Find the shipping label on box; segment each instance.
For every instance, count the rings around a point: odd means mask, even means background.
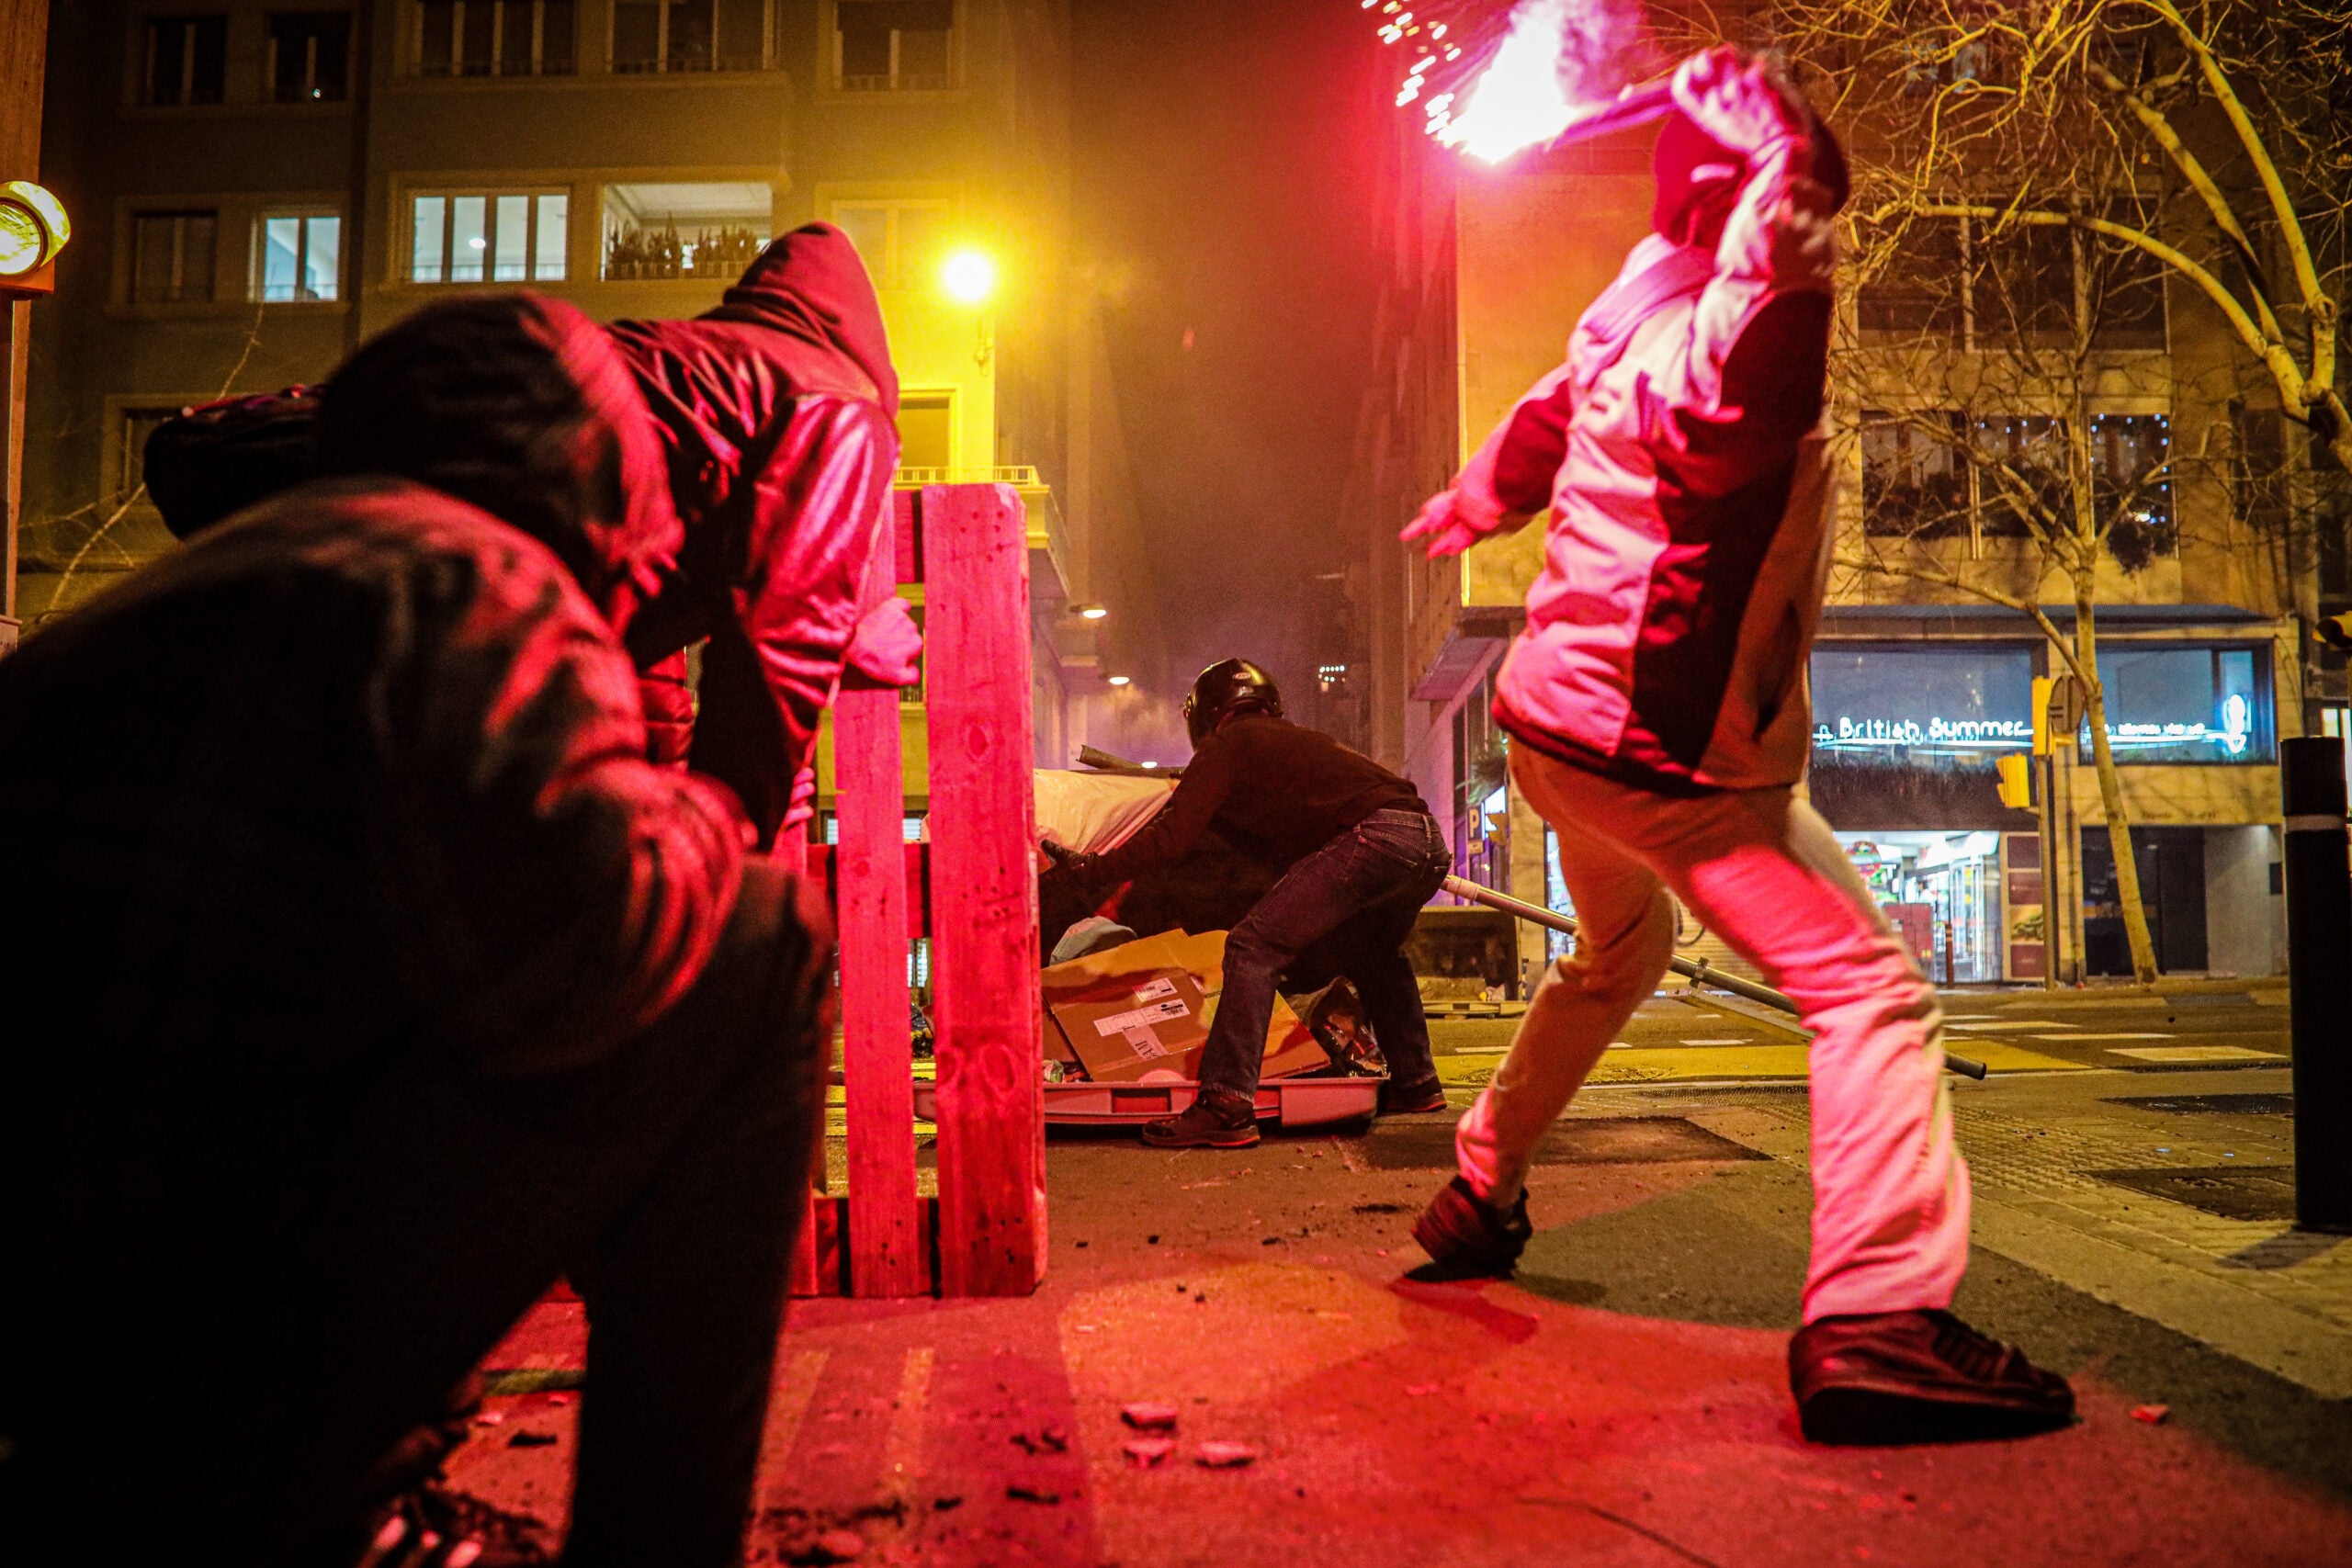
[[[1153,974],[1109,977],[1085,987],[1057,987],[1057,998],[1048,1002],[1053,1017],[1075,1050],[1091,1079],[1099,1082],[1133,1082],[1158,1076],[1184,1079],[1195,1078],[1208,1032],[1199,987],[1180,968]]]

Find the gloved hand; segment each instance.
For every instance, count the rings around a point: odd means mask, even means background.
[[[1813,115],[1792,85],[1764,60],[1747,58],[1734,46],[1723,45],[1686,58],[1674,75],[1670,89],[1677,107],[1717,143],[1750,158],[1776,143],[1807,136]]]
[[[919,681],[923,641],[905,601],[893,594],[880,602],[859,621],[844,656],[843,685],[853,688],[906,688]]]
[[[1095,853],[1069,850],[1051,840],[1042,840],[1039,846],[1050,863],[1041,875],[1041,886],[1082,893],[1100,880],[1099,866],[1102,857]]]

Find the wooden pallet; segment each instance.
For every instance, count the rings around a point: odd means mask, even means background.
[[[824,877],[839,919],[848,1158],[847,1193],[812,1197],[794,1270],[794,1294],[995,1296],[1030,1293],[1041,1280],[1047,1247],[1038,1037],[1042,1021],[1035,897],[1028,553],[1023,506],[1010,485],[933,486],[893,497],[899,581],[924,584],[930,843],[906,845],[898,694],[843,690],[833,710],[838,847],[809,846],[809,873]],[[910,939],[933,937],[938,1168],[937,1198],[918,1196],[907,964]]]

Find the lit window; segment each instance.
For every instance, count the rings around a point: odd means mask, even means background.
[[[945,392],[902,393],[897,423],[901,442],[899,470],[902,482],[946,483],[953,465],[952,446],[953,415],[952,394]]]
[[[853,241],[878,289],[903,289],[918,288],[927,275],[934,273],[944,252],[951,213],[950,204],[943,200],[906,200],[899,201],[841,201],[833,204],[831,220]]]
[[[704,182],[616,185],[604,187],[602,277],[610,280],[705,278],[733,282],[743,274],[772,236],[773,186],[763,182]]]
[[[225,79],[227,18],[223,16],[151,18],[145,25],[141,103],[158,107],[221,104]]]
[[[416,73],[426,76],[565,75],[575,71],[575,0],[419,0],[414,8],[414,54]]]
[[[616,0],[612,15],[612,69],[621,73],[759,70],[766,67],[772,56],[769,0]]]
[[[340,101],[347,98],[351,16],[345,11],[277,14],[269,17],[269,76],[271,99],[279,103]]]
[[[417,195],[413,199],[411,282],[476,284],[490,282],[559,281],[566,277],[569,195],[561,192],[479,192]]]
[[[213,298],[218,214],[211,210],[140,212],[133,217],[133,261],[130,298],[134,303],[174,303],[209,302]]]
[[[845,91],[938,91],[954,85],[952,60],[954,0],[836,0],[836,73],[839,85]]]
[[[266,302],[333,301],[339,298],[340,215],[333,211],[266,214],[257,222],[256,245],[257,299]]]

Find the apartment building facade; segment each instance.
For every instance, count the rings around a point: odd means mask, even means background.
[[[2167,971],[2267,975],[2284,964],[2276,740],[2300,731],[2304,711],[2300,647],[2283,554],[2249,516],[2252,488],[2212,466],[2163,469],[2177,432],[2235,430],[2238,479],[2272,479],[2285,458],[2203,301],[2154,277],[2099,340],[2078,399],[2029,384],[2000,401],[1982,371],[1992,323],[1921,317],[1900,280],[1841,298],[1833,425],[1839,433],[1838,558],[1908,560],[1928,569],[1912,576],[1839,570],[1811,666],[1815,741],[1806,787],[1880,900],[1894,912],[1938,980],[2041,980],[2052,961],[2044,906],[2045,836],[2036,812],[2003,804],[1995,760],[2031,750],[2034,679],[2064,672],[2036,622],[1965,591],[1979,582],[2041,605],[2071,632],[2071,595],[1939,447],[1904,437],[1921,417],[1969,419],[2004,441],[2046,441],[2068,418],[2087,422],[2104,488],[2140,510],[2116,536],[2128,558],[2100,563],[2097,613],[2109,726],[2160,962]],[[1399,550],[1394,534],[1561,354],[1572,324],[1648,226],[1647,139],[1636,134],[1484,168],[1402,127],[1383,187],[1392,268],[1379,321],[1380,368],[1359,425],[1355,484],[1342,504],[1369,549],[1375,753],[1410,774],[1453,826],[1458,872],[1487,885],[1566,908],[1553,838],[1508,783],[1508,741],[1489,717],[1494,675],[1541,561],[1543,523],[1435,564]],[[2066,953],[2093,974],[2131,972],[2088,732],[2059,750],[2066,816],[2047,848],[2081,897]],[[2076,300],[2072,255],[2033,257],[2051,297]],[[1685,920],[1686,950],[1734,963],[1716,938]],[[1951,519],[1923,530],[1920,508],[1933,502]],[[1532,932],[1522,932],[1526,967],[1544,952]]]
[[[1039,761],[1065,767],[1080,742],[1117,743],[1112,673],[1158,678],[1156,610],[1091,311],[1069,285],[1069,22],[1057,0],[130,0],[54,7],[44,145],[50,181],[80,217],[82,239],[36,336],[22,605],[32,627],[171,544],[139,491],[143,436],[181,406],[234,391],[322,380],[357,341],[452,290],[527,287],[564,298],[599,320],[690,315],[709,307],[766,240],[814,219],[838,223],[860,247],[878,287],[903,389],[901,484],[1000,479],[1018,487],[1030,512]],[[910,793],[921,803],[920,694],[909,703]]]

